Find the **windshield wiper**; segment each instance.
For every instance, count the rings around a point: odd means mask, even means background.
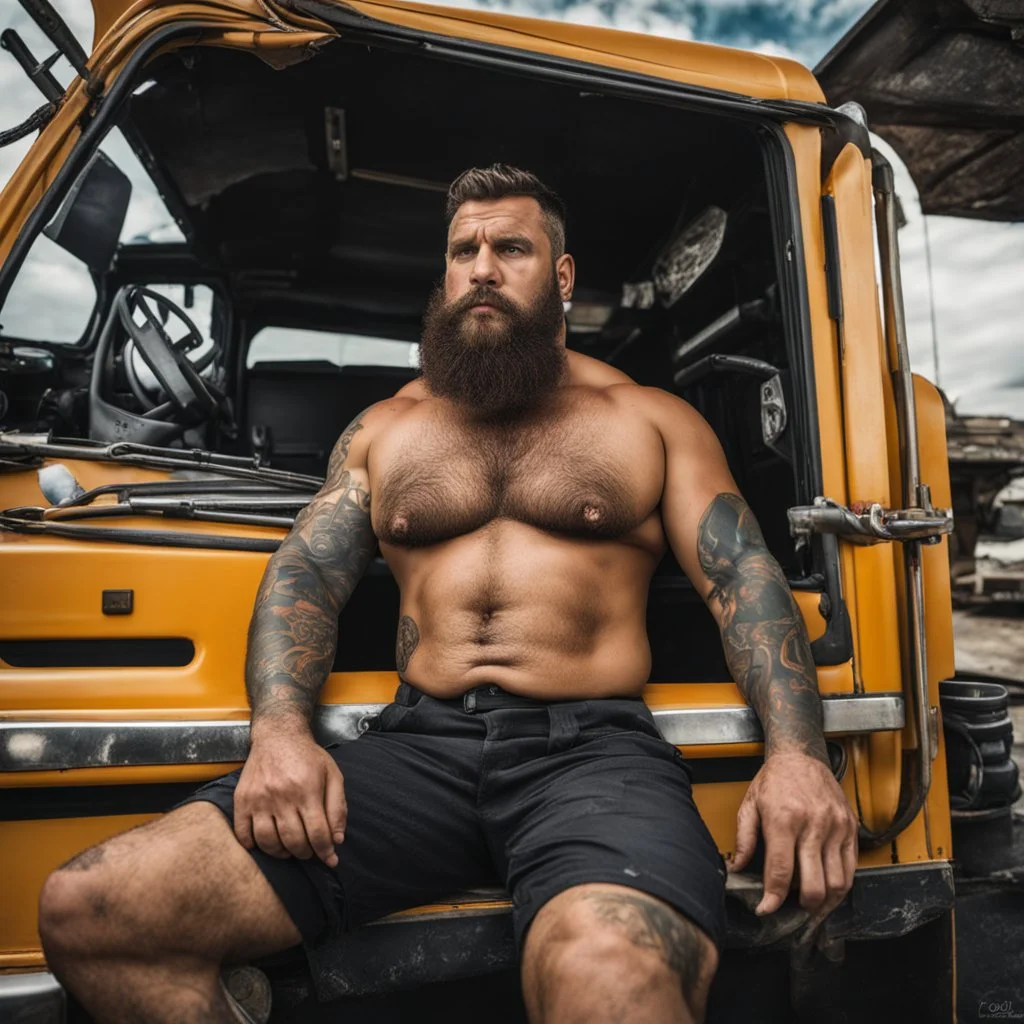
[[[163,547],[245,551],[270,553],[277,550],[282,539],[236,535],[225,535],[178,531],[107,527],[95,527],[71,523],[23,519],[0,512],[0,530],[28,534],[46,534],[75,540]]]
[[[256,481],[283,489],[306,492],[319,490],[323,483],[323,478],[274,469],[260,465],[258,457],[229,456],[198,449],[175,449],[124,442],[103,443],[77,439],[50,439],[49,434],[24,434],[14,431],[0,431],[0,457],[10,453],[35,454],[54,459],[74,459],[105,462],[162,470],[196,470]]]
[[[79,525],[81,521],[107,518],[150,517],[290,529],[297,514],[313,497],[312,492],[292,493],[253,491],[247,488],[204,494],[134,494],[130,485],[116,485],[122,492],[113,504],[94,500],[113,493],[109,486],[86,492],[65,503],[48,506],[22,506],[0,511],[0,530],[25,533],[44,532],[83,539],[118,540],[134,543],[169,543],[168,534],[149,530],[121,530],[99,529]],[[185,539],[180,546],[209,546],[232,547],[231,541],[241,539],[228,537],[212,544],[192,545]],[[280,541],[269,541],[272,546],[255,548],[259,550],[273,550]],[[250,538],[241,547],[251,549],[254,539]],[[202,481],[207,485],[218,481]]]
[[[201,500],[154,498],[141,498],[113,504],[62,507],[22,506],[9,509],[0,514],[6,527],[14,529],[17,524],[47,524],[57,522],[65,523],[89,519],[156,516],[174,519],[182,519],[291,529],[295,515],[248,511],[230,506],[220,507]],[[287,512],[289,507],[295,508],[297,502],[278,510]]]
[[[230,493],[234,495],[248,495],[258,496],[266,493],[267,485],[263,482],[219,477],[212,479],[170,479],[165,481],[121,482],[101,485],[86,491],[75,497],[54,503],[63,508],[91,504],[96,498],[108,495],[115,495],[118,502],[126,502],[129,498],[147,495],[193,495]],[[305,504],[313,495],[311,487],[309,494],[298,494],[293,498],[285,494],[287,500]]]

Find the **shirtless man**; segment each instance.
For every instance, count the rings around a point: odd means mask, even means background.
[[[798,868],[801,904],[818,915],[832,910],[853,883],[857,823],[828,766],[815,672],[801,615],[708,426],[685,402],[565,351],[564,301],[573,293],[574,262],[564,250],[564,220],[559,200],[531,174],[497,165],[467,172],[451,185],[446,274],[426,313],[421,347],[422,379],[356,417],[334,449],[325,484],[268,564],[256,601],[245,673],[252,714],[250,755],[242,769],[207,785],[172,813],[82,854],[49,877],[41,898],[40,929],[50,967],[99,1022],[227,1021],[236,1019],[219,983],[219,968],[304,942],[309,946],[382,914],[469,886],[500,880],[512,894],[526,1005],[532,1022],[701,1021],[723,934],[723,862],[693,805],[687,765],[659,735],[639,695],[651,668],[644,609],[650,577],[668,544],[721,627],[729,669],[764,726],[767,755],[740,808],[734,869],[748,863],[760,828],[767,844],[761,914],[778,909]],[[397,697],[360,739],[324,750],[312,739],[310,717],[336,652],[338,615],[379,544],[401,590]]]

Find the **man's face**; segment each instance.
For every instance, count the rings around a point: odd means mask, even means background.
[[[449,228],[444,285],[446,303],[453,304],[477,288],[492,289],[524,310],[534,306],[549,288],[552,274],[552,251],[541,208],[534,198],[523,196],[513,196],[498,200],[466,202],[458,209]],[[480,332],[493,328],[501,312],[485,302],[468,310],[467,325]],[[571,299],[574,269],[571,257],[563,255],[553,265],[561,300]]]
[[[421,370],[432,393],[451,400],[481,418],[510,418],[539,403],[559,385],[565,371],[565,326],[561,303],[572,295],[573,259],[566,254],[554,261],[540,206],[530,197],[511,197],[494,201],[466,202],[456,213],[449,230],[445,277],[432,296],[426,310],[420,348]]]

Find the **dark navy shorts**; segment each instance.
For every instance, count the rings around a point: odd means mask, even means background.
[[[530,701],[484,686],[454,701],[439,701],[402,682],[395,697],[359,739],[327,746],[343,773],[348,812],[344,842],[337,847],[339,863],[333,870],[318,859],[278,859],[255,849],[251,853],[311,949],[375,918],[472,888],[501,885],[511,894],[516,937],[520,947],[534,915],[557,893],[584,883],[616,883],[665,900],[697,925],[721,948],[724,935],[725,865],[692,800],[690,770],[679,752],[659,735],[650,712],[641,699],[602,699],[562,702]],[[233,796],[241,769],[202,786],[184,802],[211,801],[233,822]]]

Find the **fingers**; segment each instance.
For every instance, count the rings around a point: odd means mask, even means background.
[[[269,855],[283,859],[292,856],[302,859],[318,856],[328,867],[334,868],[338,862],[335,845],[343,840],[347,814],[342,775],[335,761],[321,751],[324,760],[310,764],[312,779],[299,785],[256,786],[256,800],[250,800],[244,777],[236,789],[235,800],[235,836],[244,847],[251,849],[255,846]]]
[[[324,808],[329,829],[334,843],[339,844],[344,841],[345,831],[347,823],[347,806],[344,790],[343,776],[336,763],[332,759],[327,768],[324,791]]]
[[[826,887],[825,872],[822,859],[822,846],[820,837],[812,833],[804,833],[798,845],[798,854],[800,874],[800,905],[812,915],[817,914],[824,906],[826,895]]]
[[[846,894],[852,888],[857,867],[858,857],[858,822],[850,811],[845,826],[839,832],[835,840],[837,851],[835,857],[836,865],[826,872],[828,883],[831,890],[833,877],[839,878],[838,887],[841,891],[837,892],[833,905],[829,908],[829,912],[841,903]]]
[[[256,783],[250,784],[245,772],[252,766],[248,761],[235,792],[234,830],[237,839],[246,849],[258,848],[269,855],[283,859],[292,856],[305,860],[315,855],[332,869],[338,862],[335,846],[343,840],[347,814],[342,774],[335,761],[321,749],[317,748],[301,767],[305,770],[289,777],[280,770],[256,772]]]
[[[253,833],[253,826],[252,815],[245,805],[240,806],[236,798],[234,810],[234,821],[233,826],[235,835],[239,843],[247,849],[251,849],[255,844]]]
[[[855,822],[852,827],[852,834],[841,845],[841,854],[843,862],[847,890],[852,886],[858,861],[857,826]]]
[[[819,830],[808,829],[801,838],[799,851],[800,877],[800,903],[809,912],[824,917],[831,913],[842,901],[852,886],[857,863],[856,828],[852,816],[840,814],[833,818],[830,830],[823,833]]]
[[[826,845],[823,858],[826,893],[823,909],[826,913],[830,913],[843,899],[849,887],[846,868],[843,857],[841,840],[843,836],[833,836],[830,842]]]
[[[763,880],[764,894],[755,911],[759,916],[775,912],[781,905],[787,896],[793,876],[794,860],[795,836],[791,830],[777,824],[774,828],[766,828],[764,836],[766,853]]]
[[[300,810],[293,810],[273,815],[266,813],[258,813],[251,818],[251,831],[257,847],[269,855],[283,859],[293,856],[302,859],[308,859],[315,854],[330,867],[337,866],[337,858],[322,807],[316,804]]]
[[[760,818],[755,802],[751,800],[744,800],[741,804],[737,816],[737,831],[734,855],[728,865],[729,871],[739,871],[748,863],[752,856],[756,847]]]
[[[269,855],[280,858],[285,858],[289,855],[279,835],[273,817],[265,812],[261,813],[257,812],[252,819],[252,829],[255,842],[258,848]]]
[[[329,867],[334,868],[338,862],[334,843],[328,823],[323,803],[318,802],[304,807],[301,812],[302,823],[311,848],[313,853]]]
[[[291,855],[301,859],[308,859],[313,856],[313,849],[307,836],[302,817],[297,807],[275,812],[274,819],[278,835],[287,855]]]

